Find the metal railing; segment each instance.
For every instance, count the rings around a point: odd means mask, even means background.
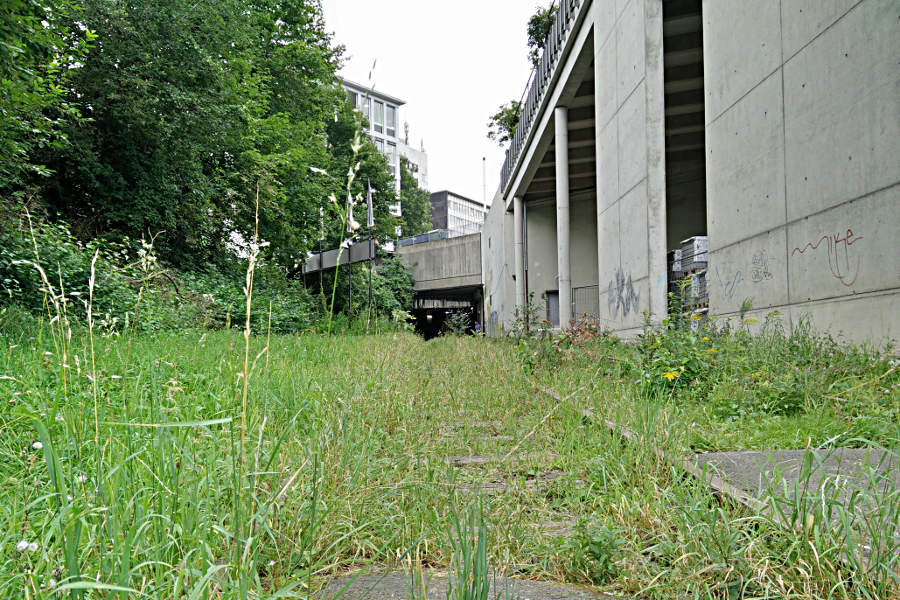
[[[599,317],[599,289],[597,285],[572,288],[572,315],[576,322],[586,315],[594,318]]]
[[[554,72],[580,8],[584,5],[584,0],[560,0],[558,12],[545,43],[544,51],[535,72],[525,100],[520,109],[519,123],[511,140],[501,172],[501,190],[505,192],[518,160],[526,142],[545,95],[550,86]]]

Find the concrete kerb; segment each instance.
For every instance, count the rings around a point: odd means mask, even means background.
[[[686,457],[673,455],[648,442],[629,428],[604,419],[602,425],[631,445],[648,444],[652,453],[662,461],[679,466],[685,473],[709,488],[719,499],[726,499],[746,507],[756,514],[764,515],[788,531],[795,527],[784,517],[785,512],[775,508],[775,504],[784,502],[787,498],[776,498],[770,495],[771,503],[760,499],[765,491],[773,491],[779,482],[783,483],[791,479],[791,474],[796,474],[796,481],[805,481],[804,490],[812,481],[817,487],[832,476],[838,476],[834,483],[842,477],[845,483],[852,483],[860,467],[874,467],[885,486],[892,484],[896,490],[900,485],[900,469],[897,464],[897,457],[888,451],[875,448],[823,450],[797,450],[748,451],[724,453],[707,453]],[[586,420],[596,423],[597,419],[591,410],[583,409],[582,414]],[[869,558],[868,546],[862,544],[861,562],[865,566]],[[730,461],[740,465],[729,474],[727,468],[723,468],[722,461]],[[796,467],[797,463],[811,459],[813,467]],[[846,499],[850,492],[844,487],[838,489],[838,494]],[[728,481],[721,474],[736,482],[743,482],[743,488]],[[558,399],[560,395],[544,388],[545,392]],[[748,471],[756,472],[757,478],[745,477]],[[847,561],[849,557],[845,553],[842,560]],[[841,463],[849,467],[842,471]],[[837,521],[837,515],[832,515],[832,521]],[[871,456],[877,457],[873,462]]]

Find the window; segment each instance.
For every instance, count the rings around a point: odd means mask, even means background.
[[[391,171],[392,175],[396,178],[397,174],[397,147],[395,143],[387,142],[387,157],[388,161]]]
[[[348,91],[348,98],[351,105],[354,109],[358,107],[358,97],[357,93],[352,91]]]
[[[364,118],[368,121],[370,118],[370,104],[369,100],[366,96],[365,98],[361,98],[361,108]]]
[[[384,140],[375,138],[374,142],[376,147],[380,153],[384,154],[385,151]]]
[[[377,133],[384,133],[384,103],[375,100],[374,105],[374,109],[372,119],[374,131]]]
[[[391,105],[387,105],[386,112],[386,134],[393,137],[397,135],[396,134],[397,108]]]

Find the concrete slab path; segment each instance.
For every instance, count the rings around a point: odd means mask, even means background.
[[[393,572],[343,576],[332,581],[318,596],[318,600],[331,600],[335,598],[342,600],[446,600],[449,580],[446,573],[425,571],[424,576],[427,592],[424,598],[419,591],[412,595],[410,574],[402,572]],[[502,600],[617,600],[615,597],[576,586],[556,583],[511,579],[505,581],[501,579],[491,585],[490,599]]]
[[[829,450],[781,450],[704,453],[694,455],[698,467],[719,476],[727,482],[753,497],[759,498],[770,493],[781,495],[793,493],[794,482],[801,481],[801,489],[809,496],[821,496],[824,485],[827,492],[833,492],[837,500],[846,504],[854,490],[861,489],[874,492],[900,488],[900,467],[896,455],[879,449],[852,449],[845,448]]]

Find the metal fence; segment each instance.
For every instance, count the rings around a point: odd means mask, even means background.
[[[572,289],[572,313],[573,319],[577,322],[586,315],[590,318],[595,318],[599,317],[599,289],[597,285],[577,287]]]
[[[519,122],[506,153],[506,157],[501,173],[501,190],[505,191],[532,127],[545,95],[549,88],[554,72],[579,10],[583,4],[583,0],[560,0],[559,9],[546,41],[543,54],[535,71],[533,80],[521,109]]]
[[[450,231],[445,229],[441,230],[434,230],[413,236],[398,239],[397,246],[401,247],[434,241],[442,239],[446,239],[451,238]]]

